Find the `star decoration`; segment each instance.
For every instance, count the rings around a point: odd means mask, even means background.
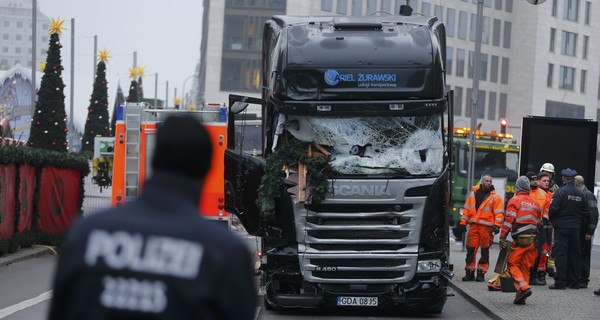
[[[104,49],[102,51],[101,49],[98,55],[98,56],[100,60],[101,61],[106,63],[109,58],[110,58],[109,54],[110,52],[108,50]]]
[[[137,77],[137,73],[138,71],[136,67],[132,67],[134,68],[129,68],[129,76],[132,80],[133,79]]]
[[[43,62],[40,62],[39,68],[42,73],[45,69],[46,65],[46,61],[41,61]]]
[[[143,66],[138,66],[137,69],[137,74],[139,77],[143,77],[145,74],[145,67]]]
[[[174,102],[176,105],[180,105],[182,100],[180,97],[176,97],[174,100]]]
[[[64,20],[60,20],[60,17],[56,19],[52,18],[51,21],[51,27],[49,31],[49,34],[57,33],[60,36],[65,28],[63,26]]]

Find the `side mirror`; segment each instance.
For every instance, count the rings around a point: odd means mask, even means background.
[[[232,106],[230,108],[230,112],[233,114],[238,114],[246,109],[249,105],[248,103],[244,102],[236,101],[238,102],[234,102]]]

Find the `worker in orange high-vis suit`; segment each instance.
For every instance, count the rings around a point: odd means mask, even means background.
[[[534,264],[537,254],[537,250],[534,242],[542,216],[541,208],[536,200],[529,196],[530,188],[530,183],[526,176],[522,176],[517,179],[515,186],[516,193],[509,201],[507,205],[505,218],[500,236],[500,247],[505,248],[511,245],[511,250],[508,256],[507,261],[508,269],[513,279],[517,292],[513,304],[524,305],[526,300],[532,293],[530,289],[529,282],[530,269]],[[512,245],[506,239],[510,231],[513,239]]]
[[[536,200],[540,206],[542,214],[542,222],[539,226],[539,229],[535,240],[535,244],[537,252],[537,256],[531,269],[529,284],[532,285],[546,285],[545,273],[548,258],[547,255],[551,247],[548,245],[547,232],[546,228],[550,226],[548,215],[549,208],[551,199],[551,195],[538,186],[538,181],[537,174],[533,172],[527,172],[526,176],[530,181],[530,197]]]
[[[466,242],[467,255],[465,261],[466,263],[465,267],[466,275],[461,279],[464,281],[472,281],[483,282],[489,266],[489,248],[493,240],[493,235],[498,233],[504,217],[504,206],[502,198],[497,194],[492,183],[492,177],[489,175],[483,175],[478,186],[474,186],[465,203],[460,221],[460,225],[464,226],[469,225]],[[476,265],[476,256],[479,246],[481,249],[481,257]],[[477,272],[477,276],[475,278],[475,272]]]

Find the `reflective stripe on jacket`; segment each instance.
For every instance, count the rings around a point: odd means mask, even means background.
[[[525,193],[518,193],[508,201],[505,218],[500,237],[501,239],[505,239],[510,231],[513,238],[521,234],[536,234],[538,226],[541,222],[542,216],[541,209],[537,201]]]
[[[492,227],[493,225],[500,227],[504,218],[504,205],[501,197],[497,194],[495,190],[491,190],[489,194],[482,202],[479,208],[475,208],[476,203],[475,192],[481,187],[477,186],[474,186],[466,201],[463,209],[463,213],[461,217],[460,224],[463,225],[475,223]]]

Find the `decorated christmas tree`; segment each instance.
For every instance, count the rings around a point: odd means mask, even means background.
[[[96,77],[94,83],[86,120],[84,134],[82,138],[82,151],[94,152],[94,139],[96,136],[107,137],[111,134],[109,125],[108,106],[106,70],[106,64],[108,57],[108,50],[101,50],[99,54],[100,61],[97,66]]]
[[[136,82],[137,72],[137,68],[133,67],[135,68],[129,68],[130,76],[132,80],[129,89],[129,94],[126,101],[129,102],[140,102],[142,101],[140,97],[139,96],[139,85],[137,81]]]
[[[37,101],[31,125],[30,136],[28,142],[28,146],[36,148],[40,148],[55,151],[66,152],[68,148],[66,136],[68,131],[66,124],[64,85],[62,78],[62,70],[60,50],[62,46],[59,38],[62,32],[64,20],[54,19],[54,17],[51,21],[49,48],[47,52],[47,59],[45,64]]]

